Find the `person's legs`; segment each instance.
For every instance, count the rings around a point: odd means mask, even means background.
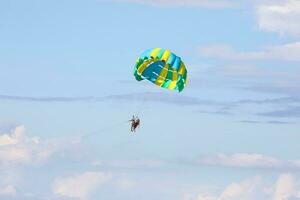
[[[138,128],[138,123],[135,123],[134,126],[134,131],[135,133],[137,126]]]

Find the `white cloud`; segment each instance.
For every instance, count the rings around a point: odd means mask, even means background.
[[[85,172],[85,173],[69,177],[59,178],[58,178],[54,181],[53,188],[53,192],[58,195],[65,196],[73,198],[78,198],[82,200],[83,200],[87,199],[90,194],[94,191],[101,185],[107,182],[111,179],[111,174],[107,173],[97,172]]]
[[[236,200],[242,199],[244,200],[249,199],[253,199],[253,198],[260,183],[260,179],[259,177],[255,177],[255,178],[249,180],[243,181],[239,183],[233,183],[226,187],[218,199],[221,200],[229,200],[238,199]]]
[[[295,177],[291,174],[286,173],[284,174],[280,174],[278,178],[273,182],[267,182],[258,176],[238,182],[231,183],[223,188],[220,188],[218,193],[216,190],[213,192],[207,193],[207,191],[203,192],[199,192],[198,194],[188,193],[184,195],[183,199],[186,200],[247,200],[283,200],[300,199],[300,180]]]
[[[12,195],[16,195],[16,191],[15,187],[11,185],[8,185],[2,188],[0,188],[0,195],[5,195],[7,196],[10,195],[8,196]]]
[[[22,126],[18,126],[8,134],[2,134],[0,137],[0,164],[13,162],[16,163],[29,163],[35,159],[39,159],[39,152],[36,152],[35,149],[40,143],[39,139],[35,138],[30,138],[25,135],[25,128]]]
[[[21,187],[25,177],[29,174],[35,171],[36,168],[41,169],[45,163],[56,157],[64,156],[71,150],[75,149],[76,146],[76,151],[78,151],[79,144],[75,141],[69,138],[64,140],[60,139],[42,139],[35,137],[27,136],[24,126],[17,126],[7,133],[0,134],[0,195],[10,196],[16,194],[13,198],[16,199],[29,199],[24,197],[23,198],[24,192],[17,192],[16,188]]]
[[[166,163],[165,161],[161,160],[98,160],[94,162],[93,161],[92,165],[97,166],[115,168],[152,168],[164,166]]]
[[[273,200],[288,200],[292,197],[295,197],[297,192],[296,191],[295,186],[295,182],[294,177],[290,174],[282,174],[278,179],[275,185],[275,190]]]
[[[241,200],[241,199],[245,200],[249,200],[258,199],[257,197],[260,196],[260,197],[264,195],[261,186],[262,188],[262,183],[261,178],[257,176],[257,177],[252,178],[244,180],[245,181],[230,183],[232,184],[227,185],[224,189],[220,190],[222,192],[217,192],[214,194],[210,194],[206,192],[201,192],[198,194],[194,195],[190,194],[186,194],[183,199],[186,200]]]
[[[252,154],[239,153],[231,155],[219,154],[215,156],[207,157],[200,158],[196,163],[204,165],[220,166],[229,167],[250,168],[259,168],[274,169],[278,170],[285,169],[300,169],[300,160],[284,160],[272,157],[259,154]]]
[[[212,196],[208,195],[204,195],[200,194],[199,196],[198,194],[197,200],[217,200],[217,197]]]
[[[130,180],[126,178],[121,178],[115,181],[115,183],[116,187],[122,190],[128,190],[134,187],[135,185],[136,187],[136,182],[132,180]]]
[[[300,36],[300,1],[298,0],[285,0],[285,1],[269,3],[270,4],[260,4],[257,6],[258,24],[261,30],[276,32],[277,32],[281,34],[287,34],[296,36]]]
[[[262,50],[255,51],[241,52],[234,50],[231,46],[227,45],[211,45],[204,47],[200,48],[199,51],[200,55],[204,56],[205,57],[221,59],[226,60],[233,60],[237,61],[244,60],[272,60],[295,61],[300,61],[300,42],[293,42],[295,43],[290,43],[281,45],[264,47]]]
[[[12,130],[10,134],[4,134],[0,135],[0,147],[3,146],[7,145],[11,145],[19,143],[20,141],[24,139],[24,134],[25,130],[24,126],[19,126],[17,127],[13,130]]]
[[[25,134],[25,130],[24,126],[18,126],[9,133],[1,134],[0,137],[0,165],[7,164],[5,165],[12,164],[39,164],[47,160],[56,153],[60,152],[64,152],[67,148],[71,148],[77,145],[79,142],[72,139],[66,140],[42,140],[36,137],[30,137]]]
[[[136,3],[148,5],[157,6],[193,6],[211,8],[222,8],[235,7],[237,4],[227,0],[113,0],[116,2],[123,2]]]

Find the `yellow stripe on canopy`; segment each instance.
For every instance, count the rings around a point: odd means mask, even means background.
[[[155,84],[159,86],[160,86],[166,81],[166,77],[168,73],[168,69],[169,67],[167,63],[162,69],[159,75],[156,80]]]
[[[153,63],[153,60],[148,60],[146,61],[142,64],[141,64],[137,70],[137,71],[140,76],[149,65],[152,61]]]
[[[182,62],[178,71],[178,74],[183,75],[186,69],[185,70],[185,66],[183,62]]]
[[[176,86],[177,82],[175,81],[171,81],[167,88],[171,90],[173,90]]]
[[[161,49],[162,48],[154,48],[150,55],[150,57],[154,58],[155,59],[156,58],[158,54]]]
[[[161,59],[162,61],[163,59],[166,63],[169,58],[171,54],[172,53],[168,50],[166,50],[163,55]]]

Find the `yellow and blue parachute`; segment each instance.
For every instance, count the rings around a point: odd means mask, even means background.
[[[185,66],[180,57],[176,55],[169,50],[161,48],[155,48],[144,51],[138,58],[134,70],[134,75],[136,80],[140,81],[145,79],[153,83],[158,86],[171,90],[175,90],[181,92],[185,87],[187,79],[187,71]]]

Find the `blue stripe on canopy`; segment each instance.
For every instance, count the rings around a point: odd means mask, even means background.
[[[178,71],[178,69],[179,69],[181,64],[181,60],[180,57],[176,57],[176,59],[173,65],[173,68],[177,69],[175,70]]]
[[[152,63],[143,71],[142,76],[145,77],[152,82],[155,82],[157,78],[165,64],[163,61],[157,61]]]
[[[175,61],[177,56],[175,56],[172,52],[167,62],[171,67],[173,65]]]

